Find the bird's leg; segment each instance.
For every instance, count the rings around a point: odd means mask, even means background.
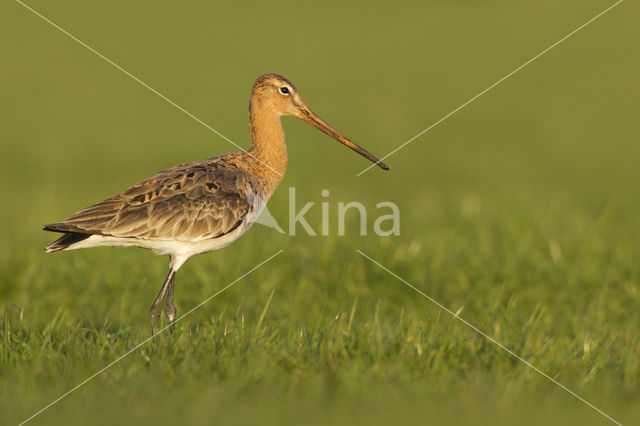
[[[170,271],[165,280],[159,292],[150,309],[151,323],[152,335],[155,335],[155,326],[160,316],[161,306],[166,294],[169,287],[173,281],[175,273],[174,269],[170,269]]]
[[[174,324],[177,314],[177,310],[173,302],[174,287],[175,281],[175,272],[170,281],[166,298],[165,307],[165,313],[168,321],[170,325],[170,333],[173,334],[175,326]]]

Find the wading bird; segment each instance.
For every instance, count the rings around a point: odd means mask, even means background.
[[[104,246],[142,247],[170,257],[170,270],[150,310],[152,334],[156,331],[163,301],[165,305],[164,309],[172,333],[177,312],[173,300],[176,272],[189,257],[223,248],[241,236],[258,217],[272,194],[282,179],[288,162],[284,133],[281,121],[281,116],[297,116],[386,170],[387,166],[365,150],[338,132],[308,108],[291,82],[278,74],[264,74],[253,85],[249,107],[250,147],[248,151],[232,151],[204,160],[180,165],[158,173],[138,183],[121,193],[82,210],[59,222],[46,225],[44,230],[64,233],[61,237],[45,248],[47,252]]]

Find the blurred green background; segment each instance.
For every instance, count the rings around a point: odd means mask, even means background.
[[[321,190],[330,189],[330,237],[287,236],[258,225],[226,250],[191,259],[177,275],[176,304],[182,314],[281,248],[284,253],[180,322],[174,336],[163,334],[33,420],[31,424],[211,424],[353,423],[526,424],[608,424],[608,420],[508,355],[356,253],[360,249],[500,341],[622,423],[631,424],[640,419],[640,149],[637,4],[628,0],[388,159],[390,173],[375,169],[356,177],[369,163],[293,117],[284,120],[290,157],[287,175],[268,206],[286,228],[289,187],[297,187],[297,203],[316,202],[307,219],[319,231]],[[0,68],[1,190],[0,304],[0,424],[17,424],[148,336],[148,309],[166,273],[167,261],[142,250],[105,248],[45,255],[42,248],[56,237],[39,229],[161,170],[235,148],[14,1],[0,5],[3,62]],[[608,1],[254,2],[97,2],[32,0],[26,3],[240,145],[248,146],[247,109],[251,83],[263,72],[277,72],[292,80],[309,106],[331,124],[376,155],[384,155],[612,4]],[[344,237],[336,237],[337,202],[359,200],[369,208],[371,229],[377,201],[394,201],[401,209],[400,237],[360,237],[354,215]]]

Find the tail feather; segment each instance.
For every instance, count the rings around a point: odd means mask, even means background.
[[[72,232],[67,232],[55,241],[46,247],[46,252],[49,253],[67,249],[72,245],[85,239],[91,236],[91,234],[87,234]],[[51,230],[47,229],[45,226],[45,230]]]

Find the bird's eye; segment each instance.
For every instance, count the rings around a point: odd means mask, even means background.
[[[291,92],[289,91],[288,87],[282,87],[279,89],[282,94],[287,95]]]

